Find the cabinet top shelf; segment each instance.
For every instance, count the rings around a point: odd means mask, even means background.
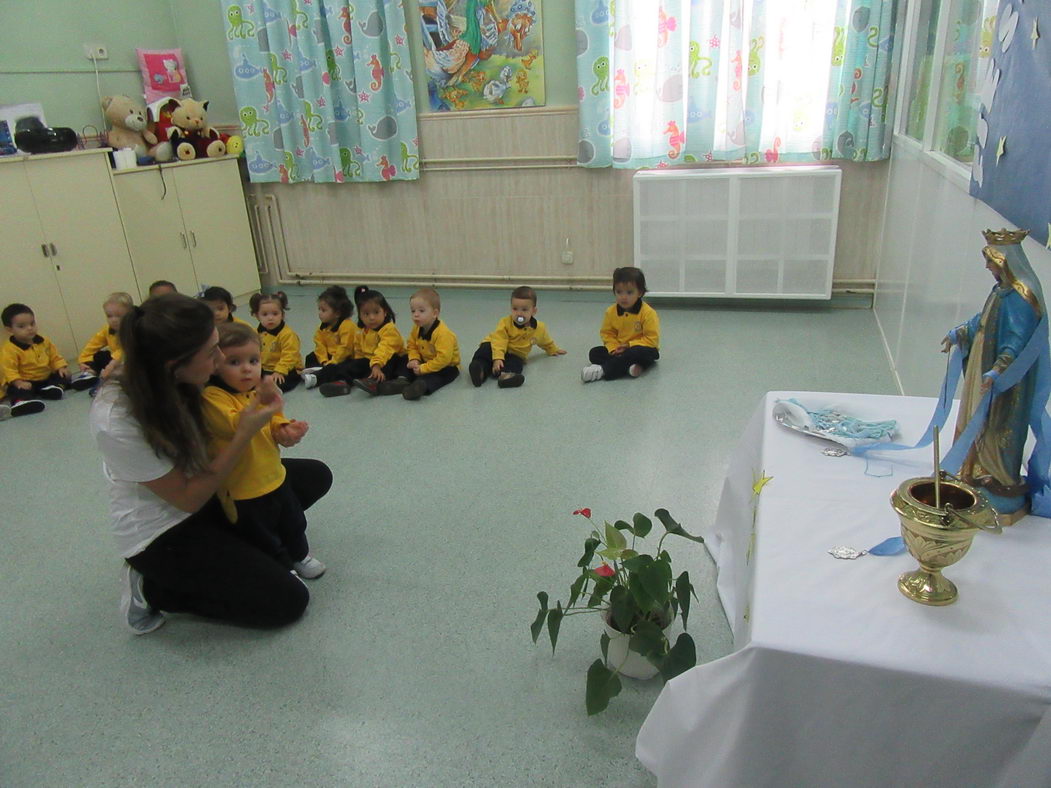
[[[181,167],[215,163],[225,161],[237,161],[237,156],[226,155],[221,157],[195,159],[187,161],[176,161],[163,163],[159,165],[162,169],[168,169]],[[150,164],[152,165],[138,166],[121,170],[113,170],[113,176],[116,177],[146,171],[156,171],[158,164]]]
[[[108,148],[94,148],[47,154],[32,154],[21,152],[15,154],[4,156],[0,156],[0,164],[8,162],[65,158],[69,158],[79,156],[87,156],[105,154],[112,150]]]

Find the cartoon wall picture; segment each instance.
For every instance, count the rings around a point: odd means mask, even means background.
[[[470,110],[545,105],[544,61],[541,0],[419,0],[428,91],[430,108],[434,111]]]

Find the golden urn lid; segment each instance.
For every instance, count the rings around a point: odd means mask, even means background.
[[[942,472],[937,491],[934,476],[910,478],[902,482],[891,496],[892,507],[899,515],[913,522],[947,531],[975,530],[979,529],[1000,533],[1001,529],[994,508],[980,491],[956,478]]]

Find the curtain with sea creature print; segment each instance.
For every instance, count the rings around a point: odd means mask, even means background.
[[[743,161],[754,165],[835,159],[874,160],[889,156],[891,122],[888,95],[896,0],[808,0],[804,3],[776,0],[575,0],[580,131],[577,161],[586,167],[659,168],[688,162]]]
[[[237,3],[221,2],[248,169],[252,182],[359,182],[419,178],[419,156],[414,93],[403,0],[241,0]]]

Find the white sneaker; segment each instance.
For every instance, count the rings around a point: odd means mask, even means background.
[[[0,403],[0,421],[5,420],[12,418],[12,412],[11,405],[7,403]]]
[[[632,364],[629,368],[628,372],[631,377],[637,378],[643,374],[644,370],[639,364]]]
[[[293,562],[293,567],[295,571],[301,578],[310,579],[314,579],[320,577],[326,570],[326,566],[321,562],[309,554],[300,561]]]
[[[602,366],[597,364],[591,364],[583,368],[581,372],[581,378],[584,383],[592,382],[603,378],[604,374]]]
[[[136,635],[146,634],[155,630],[164,624],[166,620],[162,613],[151,607],[146,600],[143,593],[143,576],[129,564],[125,562],[122,571],[122,578],[124,582],[120,608],[122,619],[128,628]]]
[[[304,383],[305,389],[310,389],[315,388],[318,384],[317,378],[315,374],[304,371],[301,377]]]
[[[301,375],[311,374],[315,374],[323,368],[319,366],[315,366],[313,367],[309,367],[305,368],[301,371]]]

